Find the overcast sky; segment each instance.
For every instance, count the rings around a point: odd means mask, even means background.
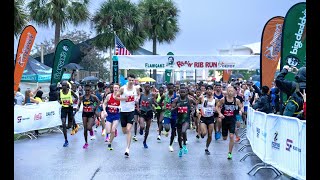
[[[290,7],[297,3],[307,1],[295,0],[270,0],[266,1],[262,0],[174,0],[180,12],[178,22],[181,30],[174,41],[170,44],[164,43],[157,46],[157,54],[164,55],[170,51],[177,55],[217,55],[219,49],[231,48],[232,45],[241,45],[253,43],[261,41],[262,30],[266,22],[271,18],[275,16],[285,16]],[[37,30],[37,34],[35,44],[39,44],[45,40],[49,40],[54,38],[54,27],[44,28],[37,26],[33,23],[31,23]],[[71,25],[63,31],[71,31],[75,29],[91,32],[93,38],[95,34],[95,30],[90,27],[89,23],[75,27]],[[93,15],[99,7],[105,0],[91,0],[89,10]],[[152,51],[152,42],[145,42],[143,48]],[[14,53],[16,51],[18,40],[14,39]],[[130,0],[133,2],[139,2],[139,0]]]

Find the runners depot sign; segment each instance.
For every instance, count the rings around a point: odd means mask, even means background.
[[[209,56],[175,56],[167,55],[163,56],[157,55],[127,55],[125,56],[118,56],[119,69],[167,69],[182,70],[205,69],[225,70],[240,69],[260,69],[260,55],[231,55]]]

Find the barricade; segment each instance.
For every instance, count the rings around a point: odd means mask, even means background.
[[[264,168],[276,170],[274,168],[297,179],[306,179],[306,121],[302,121],[296,118],[272,114],[267,114],[254,110],[250,107],[248,110],[247,127],[247,138],[251,145],[253,152],[264,162],[260,165],[264,165],[264,167],[260,167],[255,173],[260,169]],[[253,170],[252,168],[249,173]]]
[[[30,131],[51,128],[61,125],[61,117],[60,112],[61,106],[57,101],[54,101],[50,102],[45,102],[37,104],[27,105],[15,105],[14,108],[14,134],[18,134],[25,133]]]

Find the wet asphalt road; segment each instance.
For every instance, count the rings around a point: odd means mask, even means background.
[[[168,137],[162,136],[162,142],[157,142],[157,123],[152,121],[152,125],[147,143],[149,148],[144,150],[142,142],[143,140],[143,135],[138,135],[138,141],[131,144],[130,153],[130,157],[125,159],[124,155],[126,144],[125,135],[122,134],[120,124],[118,127],[119,132],[113,143],[114,151],[109,151],[101,133],[96,133],[96,140],[89,140],[89,147],[86,151],[82,147],[84,143],[83,132],[83,128],[73,137],[68,130],[69,147],[62,147],[64,140],[63,135],[57,132],[41,134],[39,138],[34,140],[26,139],[19,140],[14,142],[14,179],[19,180],[42,180],[61,179],[80,180],[131,179],[210,179],[223,180],[274,179],[277,175],[271,170],[261,170],[254,176],[247,174],[251,167],[257,163],[261,162],[257,156],[250,156],[244,162],[240,162],[240,160],[246,152],[251,152],[251,148],[247,148],[242,152],[236,151],[243,145],[235,144],[232,160],[227,160],[228,145],[228,141],[218,140],[213,140],[209,148],[211,155],[205,155],[204,151],[205,147],[206,137],[197,141],[195,131],[191,130],[187,130],[189,153],[178,158],[178,143],[174,143],[174,152],[169,152],[168,148],[170,135]],[[283,174],[279,179],[291,179]],[[97,132],[101,132],[101,127],[99,127]],[[244,144],[248,142],[241,142]]]

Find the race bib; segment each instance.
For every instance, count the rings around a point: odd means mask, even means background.
[[[178,107],[178,113],[180,113],[184,114],[188,112],[188,107],[186,106],[182,107]]]
[[[141,106],[146,107],[150,106],[149,105],[149,101],[141,101]]]
[[[128,96],[128,100],[127,98],[126,102],[133,102],[134,100],[134,96],[132,95],[133,96]]]
[[[83,108],[83,112],[93,112],[93,110],[92,106],[84,106]]]
[[[109,112],[112,113],[117,113],[118,109],[116,108],[109,108]]]
[[[64,100],[62,101],[63,105],[70,105],[71,104],[70,100]]]
[[[211,108],[204,108],[204,115],[208,117],[208,116],[212,116],[214,114],[214,110]]]
[[[224,111],[224,114],[222,115],[227,116],[234,116],[234,111]]]
[[[171,109],[172,105],[171,107],[171,104],[166,104],[166,109]]]

